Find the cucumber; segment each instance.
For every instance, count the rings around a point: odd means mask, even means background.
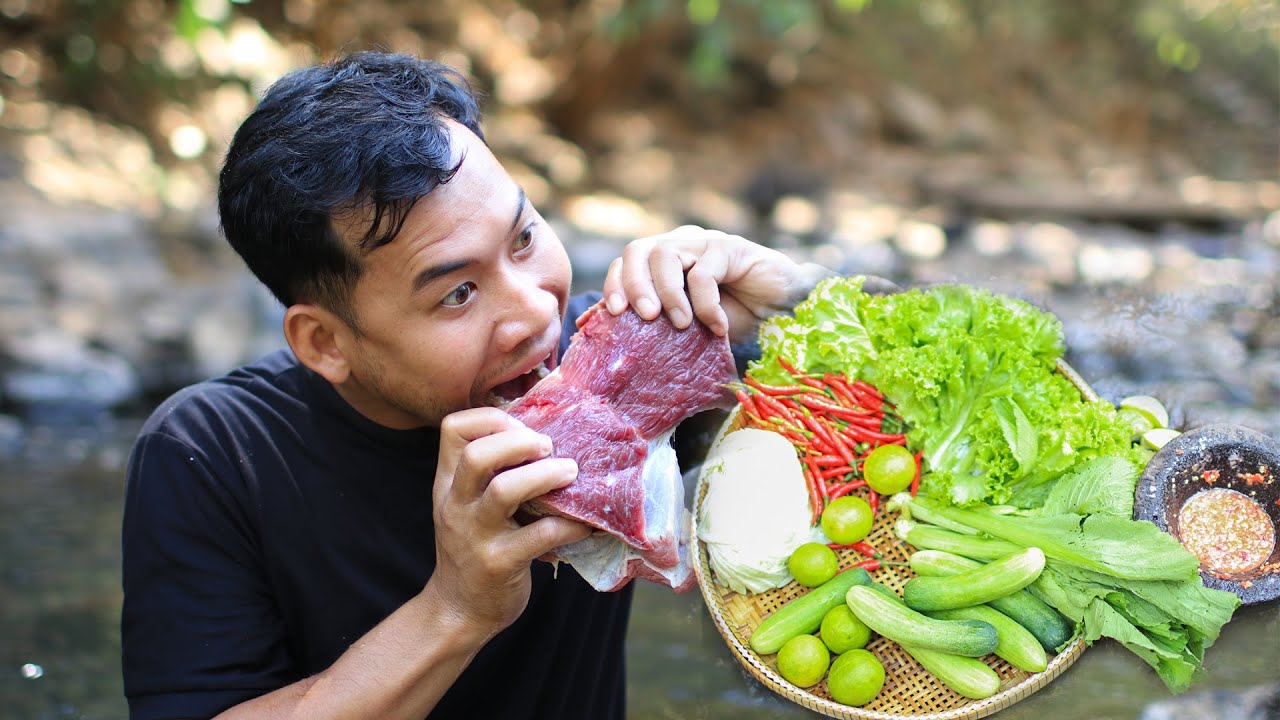
[[[810,634],[818,629],[826,612],[842,603],[846,593],[852,586],[867,585],[872,582],[870,575],[863,568],[852,568],[837,575],[830,580],[780,608],[767,617],[750,637],[749,644],[752,650],[763,655],[776,653],[788,640],[803,634]]]
[[[1021,546],[1002,540],[981,538],[927,525],[916,525],[907,534],[905,540],[916,548],[943,551],[975,560],[989,561],[1004,557],[1021,550]]]
[[[981,661],[974,658],[938,652],[917,646],[899,644],[902,649],[918,661],[929,672],[950,688],[960,694],[973,699],[980,699],[991,696],[999,689],[1000,681],[995,671]],[[902,601],[894,591],[878,583],[872,583],[870,587],[896,604],[901,605]]]
[[[986,605],[928,612],[929,616],[945,620],[979,620],[987,622],[996,628],[999,639],[995,654],[1004,659],[1017,668],[1030,672],[1041,672],[1047,667],[1047,654],[1037,639],[1025,628],[1007,616]]]
[[[969,620],[955,621],[933,619],[909,608],[900,601],[890,598],[871,587],[855,585],[847,591],[846,602],[857,617],[879,634],[902,645],[911,645],[946,653],[971,657],[979,657],[992,652],[998,646],[998,633],[990,623]]]
[[[1074,627],[1062,614],[1026,590],[1021,590],[1004,597],[990,601],[986,604],[1006,615],[1031,632],[1045,650],[1055,651],[1069,641],[1074,633]],[[980,563],[945,552],[929,550],[922,550],[913,554],[910,560],[910,567],[921,576],[942,576],[959,574],[980,567]]]
[[[947,654],[912,645],[902,645],[903,649],[945,685],[963,696],[973,699],[981,699],[992,696],[999,690],[1000,682],[998,674],[990,667],[981,661],[974,658]]]
[[[951,576],[911,578],[903,587],[903,599],[907,606],[918,611],[940,610],[977,605],[1008,595],[1024,588],[1037,578],[1044,567],[1045,555],[1039,548],[1030,547],[975,569]]]

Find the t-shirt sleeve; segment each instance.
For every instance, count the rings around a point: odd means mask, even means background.
[[[140,437],[129,462],[122,540],[124,597],[121,623],[124,684],[132,720],[159,720],[167,718],[206,718],[247,699],[259,696],[293,681],[282,621],[269,591],[251,518],[252,504],[232,467],[217,468],[204,453],[168,435],[155,432]]]

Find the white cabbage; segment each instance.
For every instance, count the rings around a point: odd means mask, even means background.
[[[728,434],[710,452],[703,469],[707,491],[699,513],[698,535],[706,544],[710,566],[718,581],[739,593],[759,593],[769,589],[781,587],[791,580],[787,560],[796,547],[811,540],[824,541],[821,531],[810,526],[811,509],[802,469],[794,447],[787,439],[774,432],[756,429],[741,429]]]

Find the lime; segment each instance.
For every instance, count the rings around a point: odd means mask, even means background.
[[[1130,408],[1121,408],[1118,412],[1118,416],[1129,425],[1132,431],[1132,438],[1136,440],[1140,438],[1144,433],[1154,428],[1149,415]]]
[[[777,662],[778,670],[782,677],[798,687],[807,688],[817,684],[825,675],[830,663],[830,655],[825,645],[816,636],[806,634],[795,637],[785,643],[777,654]]]
[[[820,631],[820,638],[831,652],[840,655],[850,650],[864,648],[871,636],[871,629],[855,615],[847,604],[841,604],[828,611],[821,622]]]
[[[911,452],[901,445],[888,444],[882,445],[871,452],[865,460],[863,471],[865,480],[872,490],[885,495],[901,492],[909,487],[915,476],[916,470],[915,459]]]
[[[838,557],[832,549],[821,543],[811,542],[800,545],[792,554],[787,562],[791,574],[799,584],[808,587],[815,587],[826,582],[835,576],[839,568]]]
[[[860,497],[843,496],[831,502],[823,512],[821,518],[821,526],[824,533],[832,542],[840,544],[849,544],[861,541],[870,531],[873,524],[873,513],[868,503]]]
[[[1146,395],[1137,395],[1124,398],[1119,404],[1120,409],[1131,409],[1145,416],[1154,428],[1167,428],[1169,424],[1169,415],[1163,404],[1154,397]]]
[[[1152,450],[1158,450],[1174,438],[1181,434],[1179,431],[1167,428],[1156,428],[1145,432],[1142,436],[1141,441],[1144,446]]]
[[[864,705],[874,699],[879,693],[885,681],[885,670],[875,655],[865,649],[854,649],[842,654],[832,663],[827,680],[827,687],[832,699],[842,704],[856,706]]]

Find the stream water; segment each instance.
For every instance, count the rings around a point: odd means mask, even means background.
[[[913,265],[906,283],[967,279],[1037,300],[1063,318],[1072,364],[1108,400],[1144,391],[1170,403],[1175,423],[1185,426],[1226,419],[1280,437],[1280,302],[1276,282],[1280,243],[1256,240],[1237,248],[1233,239],[1161,238],[1140,250],[1146,254],[1093,259],[1112,281],[1058,283],[1051,274],[1060,244],[1039,243],[1030,234],[1000,255],[973,251]],[[119,537],[123,466],[139,421],[105,414],[49,415],[46,411],[0,437],[0,483],[0,718],[35,720],[74,718],[115,720],[126,716],[119,672]],[[1280,603],[1242,609],[1208,653],[1204,678],[1185,695],[1174,699],[1142,661],[1111,641],[1100,642],[1048,687],[994,716],[1002,720],[1097,718],[1156,720],[1207,718],[1251,720],[1276,712],[1280,685]],[[681,596],[643,582],[639,585],[628,643],[629,709],[636,720],[805,718],[817,716],[772,694],[748,676],[717,634],[696,591]],[[1128,261],[1146,269],[1135,282],[1117,282],[1113,274]]]

